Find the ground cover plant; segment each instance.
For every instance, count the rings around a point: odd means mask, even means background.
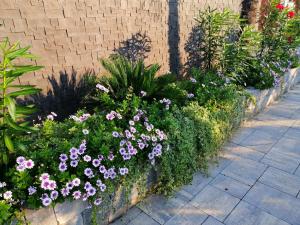
[[[299,37],[299,22],[298,15],[294,15],[292,9],[283,5],[277,1],[273,1],[263,24],[271,24],[281,21],[271,29],[277,29],[281,36],[271,37],[265,25],[260,32],[249,26],[241,26],[239,17],[227,10],[220,12],[209,9],[200,15],[198,21],[203,29],[203,42],[199,49],[199,56],[203,57],[202,64],[190,69],[185,77],[176,80],[176,75],[169,74],[158,76],[159,65],[146,66],[142,60],[132,61],[120,56],[115,56],[101,62],[110,75],[93,80],[90,90],[84,98],[81,110],[62,121],[55,112],[50,112],[46,119],[31,125],[25,122],[25,116],[33,112],[33,106],[21,107],[15,103],[16,97],[39,91],[31,86],[12,86],[12,81],[23,74],[41,68],[36,66],[17,66],[11,63],[17,56],[33,58],[28,52],[29,48],[22,48],[17,44],[11,44],[7,41],[0,43],[2,51],[0,67],[1,85],[1,136],[0,191],[0,224],[9,224],[17,218],[20,224],[27,224],[21,209],[27,208],[36,209],[43,207],[52,207],[67,200],[79,200],[87,202],[93,208],[93,212],[101,210],[120,187],[125,187],[128,192],[135,183],[143,179],[149,170],[154,170],[158,176],[152,191],[168,195],[181,186],[191,182],[193,173],[199,170],[206,171],[209,160],[215,157],[223,143],[228,139],[243,118],[248,96],[243,87],[252,86],[263,89],[276,85],[276,79],[292,63],[296,65],[298,60],[294,53]],[[20,88],[14,92],[7,92],[7,87]],[[100,222],[94,215],[93,220],[95,224]],[[204,49],[208,49],[208,54],[203,54]]]

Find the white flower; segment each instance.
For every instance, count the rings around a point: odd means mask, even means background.
[[[11,200],[12,198],[12,192],[11,191],[7,191],[3,194],[3,198],[6,200]]]
[[[89,130],[85,129],[82,130],[82,131],[84,135],[88,135],[89,134]]]
[[[49,120],[54,120],[54,116],[52,115],[48,115],[47,118]]]

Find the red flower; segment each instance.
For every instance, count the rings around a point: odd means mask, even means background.
[[[276,5],[276,8],[281,11],[284,9],[284,5],[283,5],[279,3],[279,4]]]
[[[292,18],[297,14],[293,11],[289,11],[291,12],[288,12],[288,18]]]
[[[290,45],[293,41],[293,38],[292,37],[288,37],[288,42]]]

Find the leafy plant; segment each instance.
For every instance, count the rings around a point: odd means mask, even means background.
[[[227,9],[221,12],[220,12],[215,9],[208,8],[208,9],[204,11],[200,11],[199,15],[196,19],[197,25],[196,25],[199,30],[198,34],[199,36],[199,43],[196,50],[199,58],[200,63],[199,67],[206,71],[220,68],[222,49],[226,42],[235,40],[240,29],[240,22],[239,15],[234,13]]]
[[[13,152],[15,148],[13,141],[14,138],[23,133],[34,131],[25,120],[23,119],[34,112],[34,109],[32,105],[26,106],[21,106],[16,103],[16,98],[38,93],[40,90],[31,85],[17,85],[16,80],[26,73],[36,71],[43,67],[40,66],[28,65],[20,65],[14,64],[14,61],[20,58],[34,59],[35,57],[31,54],[28,51],[30,47],[21,48],[18,42],[11,45],[7,39],[6,39],[0,43],[1,58],[0,67],[0,77],[1,81],[0,86],[0,96],[1,94],[0,103],[0,117],[1,121],[0,125],[1,133],[1,141],[2,139],[0,156],[1,156],[0,162],[4,163],[8,163],[8,157],[9,153]]]
[[[101,60],[103,67],[109,72],[110,76],[106,76],[99,82],[106,86],[107,86],[114,98],[119,99],[123,99],[127,94],[130,87],[137,96],[141,95],[141,91],[146,92],[147,97],[150,98],[161,93],[165,86],[167,84],[175,80],[175,77],[172,75],[168,75],[157,77],[156,75],[160,68],[159,64],[154,64],[146,67],[143,60],[138,60],[137,62],[133,62],[121,56],[117,56],[109,59],[110,60]]]

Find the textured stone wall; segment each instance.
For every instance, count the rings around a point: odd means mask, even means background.
[[[36,84],[45,89],[49,86],[46,79],[48,75],[58,75],[61,70],[71,71],[72,68],[79,73],[92,69],[99,73],[100,66],[98,60],[108,56],[121,46],[120,51],[126,51],[132,43],[138,46],[140,54],[145,54],[147,63],[157,62],[162,65],[161,73],[171,70],[176,71],[178,63],[184,63],[185,57],[184,48],[185,42],[194,23],[193,18],[199,10],[209,6],[221,8],[227,7],[240,12],[240,0],[0,0],[0,38],[9,37],[11,41],[21,40],[22,45],[32,45],[32,53],[40,56],[36,63],[46,67],[37,74],[30,74],[21,79],[23,83],[29,82],[32,84]],[[139,33],[145,35],[145,44],[140,36],[136,38],[131,37]],[[126,44],[126,40],[132,41]]]

